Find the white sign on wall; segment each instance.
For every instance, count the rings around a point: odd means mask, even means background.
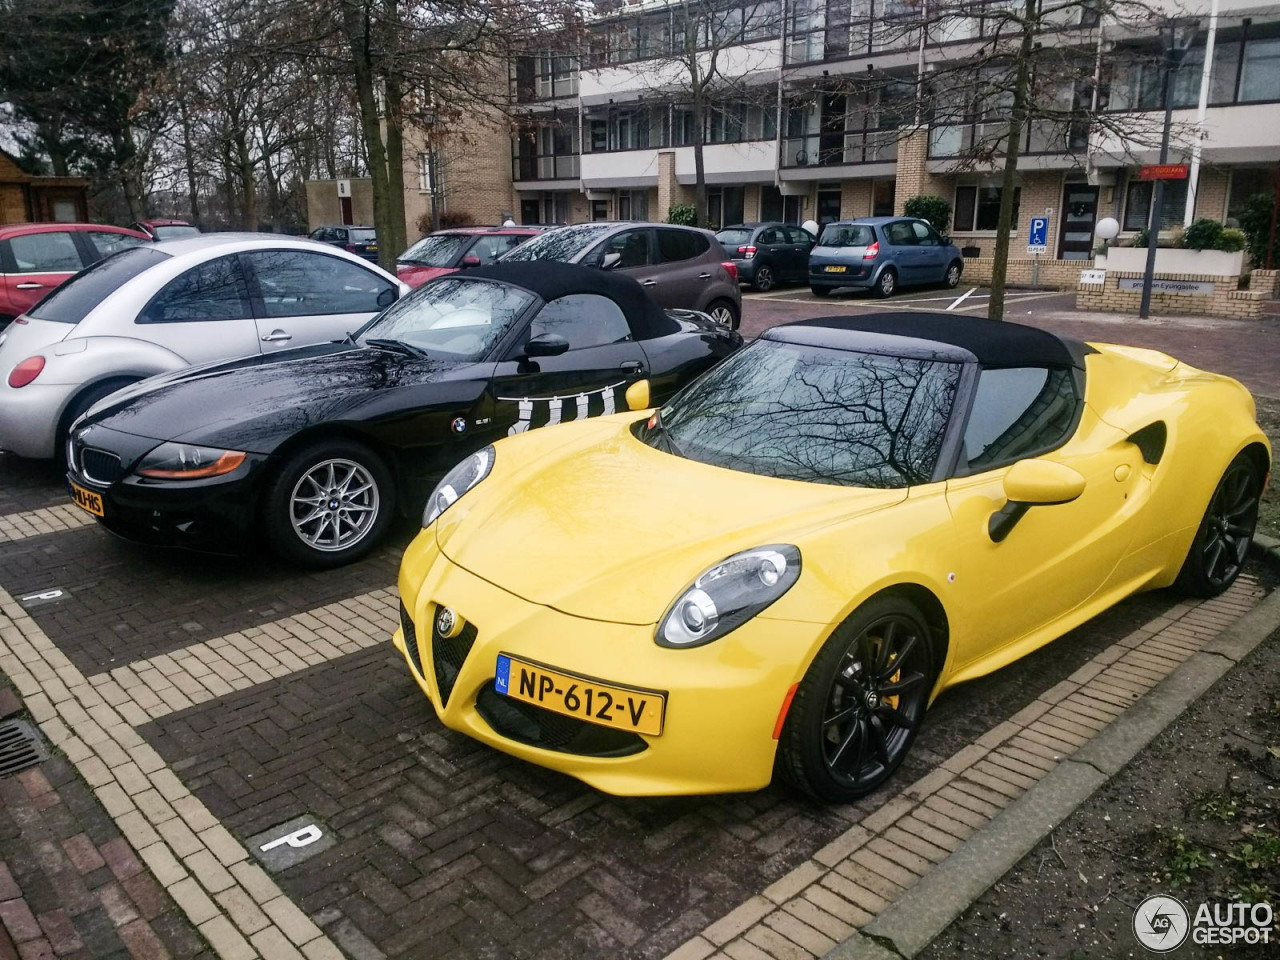
[[[1102,269],[1083,269],[1080,272],[1079,284],[1084,285],[1102,285],[1105,283],[1106,271]]]
[[[351,198],[351,185],[349,179],[341,179],[336,181],[337,187],[337,196],[340,198]]]

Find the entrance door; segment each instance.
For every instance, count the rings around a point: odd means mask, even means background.
[[[894,212],[896,181],[892,179],[888,180],[873,180],[872,195],[872,216],[892,216]]]
[[[1059,259],[1080,260],[1091,259],[1094,242],[1094,227],[1096,219],[1099,190],[1097,186],[1070,183],[1065,186],[1059,249]]]

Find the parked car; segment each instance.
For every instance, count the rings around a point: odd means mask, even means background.
[[[664,795],[757,790],[777,776],[823,802],[848,803],[882,785],[904,761],[935,695],[1025,656],[1138,591],[1172,586],[1194,597],[1219,595],[1237,579],[1249,549],[1272,456],[1249,393],[1237,381],[1198,370],[1155,351],[1073,341],[1036,328],[970,316],[915,311],[813,319],[776,327],[690,385],[661,410],[500,441],[444,477],[400,566],[401,625],[393,640],[444,725],[525,760],[577,777],[607,794]]]
[[[824,297],[838,287],[848,287],[873,290],[878,297],[889,297],[898,287],[939,284],[955,288],[963,272],[963,259],[959,248],[944,238],[925,220],[898,217],[873,217],[833,222],[825,225],[809,257],[808,268],[810,288],[815,296]]]
[[[0,226],[0,329],[4,329],[13,318],[23,313],[48,293],[82,269],[118,251],[150,241],[146,234],[120,227],[77,223],[25,223]]]
[[[661,306],[702,311],[735,330],[741,319],[741,298],[736,267],[710,231],[666,224],[635,222],[592,222],[551,229],[524,243],[503,257],[503,263],[547,260],[574,263],[618,271],[639,281]]]
[[[132,224],[132,228],[148,235],[150,239],[157,242],[165,240],[183,239],[201,235],[200,228],[186,221],[174,219],[139,220]]]
[[[742,344],[739,336],[699,314],[665,312],[629,277],[568,265],[516,263],[483,267],[429,281],[345,341],[216,364],[149,380],[110,396],[75,425],[68,465],[75,499],[111,530],[131,539],[217,551],[242,551],[254,545],[258,531],[276,552],[310,566],[334,566],[357,558],[378,543],[397,510],[418,516],[434,483],[461,459],[496,439],[545,425],[600,416],[661,402]]]
[[[814,245],[814,237],[800,226],[778,222],[740,224],[726,227],[715,235],[736,265],[739,279],[758,291],[768,291],[780,283],[804,283],[807,279],[809,254]]]
[[[107,258],[79,273],[14,321],[0,342],[0,448],[33,459],[65,454],[65,439],[71,423],[98,400],[128,384],[152,375],[224,358],[273,353],[290,346],[342,338],[409,290],[386,272],[352,255],[299,239],[257,234],[210,234],[189,239],[146,243]],[[226,397],[212,406],[221,409]]]
[[[541,232],[545,228],[516,226],[512,227],[463,227],[440,230],[421,238],[397,258],[397,274],[402,281],[415,288],[436,277],[459,270],[489,264],[530,238]]]
[[[364,226],[322,226],[309,233],[309,239],[336,247],[375,263],[378,261],[378,247],[376,230],[372,227]]]

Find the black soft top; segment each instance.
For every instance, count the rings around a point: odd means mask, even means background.
[[[623,312],[636,339],[650,339],[678,332],[681,326],[656,303],[636,280],[624,274],[592,267],[543,260],[503,262],[471,269],[460,275],[452,273],[446,277],[488,279],[512,284],[530,291],[546,302],[571,294],[597,294],[614,301]]]
[[[836,348],[897,355],[906,351],[914,355],[933,355],[941,359],[972,360],[987,368],[1038,366],[1084,368],[1084,356],[1095,351],[1086,344],[1030,326],[954,313],[910,311],[813,318],[775,327],[765,333],[763,338]]]

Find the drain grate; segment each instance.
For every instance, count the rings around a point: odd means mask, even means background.
[[[48,752],[43,742],[29,723],[19,719],[12,719],[0,723],[0,776],[12,774],[48,759]]]

